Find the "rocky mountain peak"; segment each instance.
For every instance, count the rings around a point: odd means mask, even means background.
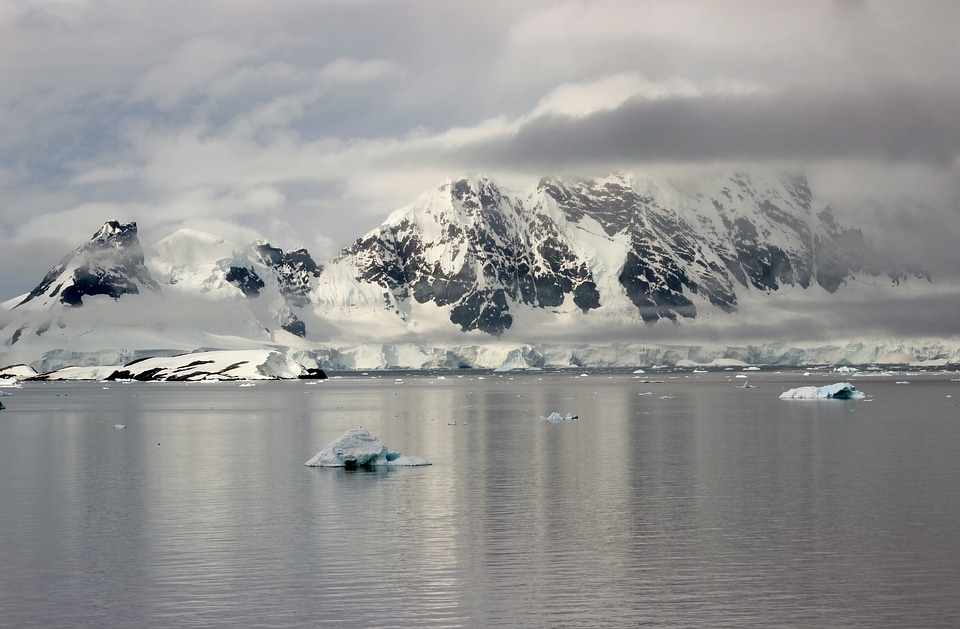
[[[89,247],[104,247],[111,246],[119,248],[126,248],[131,250],[139,246],[138,234],[136,222],[122,223],[116,220],[106,221],[85,246]]]
[[[138,294],[141,286],[153,290],[160,290],[144,263],[144,252],[138,238],[136,222],[123,223],[113,220],[105,223],[92,237],[89,241],[67,256],[55,267],[49,271],[37,287],[15,307],[20,307],[34,300],[47,302],[55,298],[63,305],[74,307],[83,306],[83,296],[106,295],[118,300],[123,294]]]
[[[479,330],[498,336],[511,328],[519,305],[568,313],[571,305],[585,313],[627,300],[646,324],[697,317],[700,302],[728,313],[737,312],[743,291],[775,292],[786,286],[809,287],[815,283],[832,293],[857,274],[880,274],[878,268],[865,264],[870,257],[860,231],[839,225],[826,205],[818,205],[803,174],[734,171],[686,180],[638,180],[621,172],[597,179],[569,180],[552,176],[542,178],[532,192],[514,193],[503,190],[490,178],[481,176],[452,179],[440,186],[440,196],[426,196],[342,252],[338,260],[352,260],[359,281],[381,287],[393,305],[409,298],[449,309],[449,319],[464,331]]]

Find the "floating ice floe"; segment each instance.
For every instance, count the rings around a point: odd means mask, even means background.
[[[366,430],[361,427],[349,430],[326,446],[318,453],[306,462],[305,466],[318,467],[343,467],[349,469],[355,469],[361,467],[384,466],[422,466],[432,464],[422,457],[406,456],[398,452],[391,452],[381,440],[373,436]]]
[[[125,425],[121,424],[116,424],[112,427],[115,429],[125,429],[126,427]]]
[[[841,382],[835,384],[818,387],[808,386],[791,389],[781,394],[779,398],[786,399],[862,399],[866,396],[849,383]]]
[[[15,378],[11,377],[0,378],[0,387],[11,388],[22,388],[22,384]]]
[[[578,416],[568,413],[564,416],[557,412],[553,412],[547,416],[540,416],[540,420],[549,421],[555,423],[562,421],[573,421],[578,420]]]

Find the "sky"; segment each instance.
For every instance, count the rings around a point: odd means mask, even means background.
[[[0,300],[28,291],[67,253],[87,240],[106,220],[137,221],[145,245],[185,226],[244,242],[263,237],[285,249],[304,246],[322,260],[380,223],[392,212],[453,175],[483,172],[509,188],[525,189],[544,175],[597,176],[613,171],[669,173],[769,164],[806,171],[814,190],[875,241],[929,267],[935,278],[960,280],[960,259],[953,251],[960,235],[960,42],[960,3],[952,1],[810,0],[803,3],[773,0],[686,1],[540,0],[482,2],[366,0],[0,0]]]

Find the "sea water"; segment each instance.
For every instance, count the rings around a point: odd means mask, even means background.
[[[824,373],[749,373],[750,390],[738,372],[604,373],[559,372],[499,373],[465,371],[428,374],[387,373],[351,374],[321,382],[216,383],[27,383],[7,398],[0,414],[0,627],[259,627],[376,626],[953,627],[960,625],[960,389],[955,373],[857,377]],[[304,467],[305,461],[346,430],[361,425],[396,451],[429,459],[430,467],[347,471]],[[801,401],[777,398],[787,388],[831,383],[848,379],[868,395],[865,400]],[[541,421],[553,412],[578,416],[576,421]]]

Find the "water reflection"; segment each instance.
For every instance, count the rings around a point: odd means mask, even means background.
[[[772,375],[750,376],[760,388],[739,390],[723,374],[646,384],[627,375],[543,374],[483,378],[349,378],[318,385],[268,382],[248,390],[228,385],[34,386],[17,393],[0,420],[0,604],[4,623],[19,626],[318,626],[348,622],[371,625],[660,626],[734,626],[781,623],[793,626],[948,626],[960,619],[953,586],[960,577],[960,549],[956,405],[944,394],[950,383],[904,391],[878,381],[867,386],[874,402],[800,403],[777,400],[782,384]],[[361,424],[392,449],[432,460],[431,467],[345,471],[304,467],[302,463],[343,432]],[[537,419],[554,411],[579,415],[579,421],[554,424]]]

